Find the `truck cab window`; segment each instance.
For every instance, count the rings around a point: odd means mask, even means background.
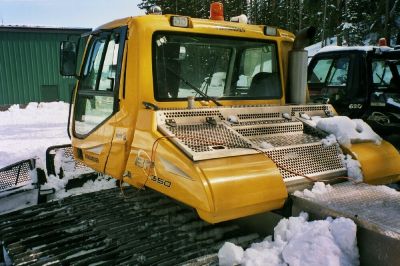
[[[155,97],[157,101],[165,101],[186,100],[189,95],[198,98],[207,96],[222,99],[242,99],[246,98],[259,99],[280,99],[282,94],[276,42],[256,40],[224,38],[204,35],[205,36],[161,32],[153,35],[153,65]],[[262,73],[255,78],[258,73]]]
[[[77,93],[77,98],[75,107],[74,126],[74,131],[77,136],[85,136],[113,114],[116,94],[114,92],[117,79],[117,65],[120,64],[118,56],[120,47],[119,44],[119,34],[112,32],[106,32],[93,36],[88,46],[86,58],[84,63],[82,76]]]
[[[349,56],[342,56],[336,57],[322,58],[318,60],[309,68],[308,75],[308,86],[310,94],[310,98],[315,101],[315,100],[320,101],[321,99],[324,101],[328,100],[333,101],[338,100],[347,94],[348,74],[349,70],[350,58]]]
[[[381,89],[386,89],[390,84],[391,80],[393,76],[388,64],[386,64],[385,60],[373,60],[371,65],[372,71],[372,75],[373,85],[378,88]]]

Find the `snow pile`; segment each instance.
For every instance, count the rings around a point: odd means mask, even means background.
[[[224,265],[228,266],[237,265],[241,263],[244,253],[244,252],[243,248],[234,244],[230,242],[225,242],[218,254],[219,262],[220,265]]]
[[[67,124],[69,104],[62,102],[53,102],[51,103],[30,103],[25,108],[21,108],[17,105],[12,105],[8,111],[0,112],[0,168],[4,167],[19,161],[32,158],[37,158],[37,165],[43,169],[45,165],[45,151],[49,146],[70,143],[67,133]]]
[[[329,135],[325,138],[321,140],[324,147],[328,147],[333,145],[338,142],[337,141],[335,135],[331,134]]]
[[[238,124],[239,122],[239,121],[238,117],[234,115],[230,115],[229,117],[228,115],[227,121],[234,124]]]
[[[260,148],[263,149],[269,149],[274,147],[272,144],[264,141],[263,140],[260,144]]]
[[[239,264],[244,265],[303,265],[314,266],[327,265],[359,265],[359,256],[356,237],[356,224],[350,219],[341,217],[336,219],[328,218],[325,220],[308,221],[308,214],[302,212],[299,217],[291,217],[288,219],[282,219],[274,229],[274,241],[270,235],[260,243],[254,243],[242,253],[241,248],[233,244],[228,242],[219,250],[218,255],[220,265],[235,265]]]
[[[339,155],[343,163],[347,169],[347,176],[354,180],[352,181],[358,182],[362,182],[363,180],[363,176],[361,168],[361,163],[360,165],[359,161],[352,159],[353,158],[349,155],[345,155],[341,154]]]
[[[94,192],[107,189],[116,188],[116,180],[113,178],[108,176],[100,175],[94,181],[90,180],[83,184],[83,186],[81,187],[70,189],[66,191],[65,186],[69,180],[67,178],[61,179],[52,175],[50,175],[47,180],[47,181],[42,187],[42,189],[54,189],[56,193],[52,196],[52,200],[60,199],[71,196]]]
[[[382,142],[382,138],[373,131],[370,126],[360,119],[351,119],[347,117],[343,116],[334,116],[336,117],[321,118],[316,121],[316,127],[330,134],[334,135],[339,143],[340,144],[346,147],[350,147],[352,143],[362,142],[366,142],[371,141],[378,145]]]
[[[324,194],[333,190],[332,186],[328,184],[326,185],[322,182],[316,182],[311,190],[306,189],[301,192],[302,191],[295,191],[294,194],[295,196],[299,196],[300,197],[304,196],[308,198],[314,198],[317,196],[315,195],[320,195]]]

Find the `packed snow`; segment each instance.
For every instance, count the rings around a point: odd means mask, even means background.
[[[306,189],[302,191],[295,191],[294,194],[296,196],[303,196],[309,198],[315,198],[317,194],[318,195],[321,195],[328,192],[332,191],[332,186],[328,184],[326,184],[322,182],[316,182],[311,190],[307,189]]]
[[[361,165],[358,160],[353,159],[350,155],[346,155],[340,154],[342,155],[339,155],[343,163],[347,169],[347,176],[355,182],[362,182],[363,180],[363,176],[361,168]]]
[[[287,265],[305,265],[309,266],[332,265],[359,265],[359,254],[357,244],[356,231],[357,227],[353,221],[347,218],[340,217],[335,219],[329,218],[325,220],[308,221],[308,213],[301,213],[299,217],[293,217],[282,219],[274,229],[274,236],[269,236],[259,243],[254,243],[244,251],[239,247],[232,243],[226,242],[218,252],[219,263],[221,266],[244,265],[255,266],[260,265],[272,265],[276,266]]]
[[[33,158],[37,158],[36,164],[40,167],[45,167],[45,154],[46,150],[49,146],[70,143],[67,133],[68,104],[63,102],[54,102],[50,103],[30,103],[24,108],[20,108],[19,105],[13,105],[6,111],[0,112],[0,169],[19,161]]]
[[[382,138],[374,132],[370,126],[361,119],[351,119],[347,117],[343,116],[336,116],[324,118],[318,117],[304,118],[312,121],[313,125],[317,128],[324,131],[329,134],[333,134],[340,145],[347,147],[351,147],[351,143],[368,142],[372,142],[378,145],[382,142]]]
[[[334,134],[331,134],[329,135],[323,139],[321,141],[324,146],[327,147],[334,145],[336,142],[337,144],[337,142],[336,138]]]

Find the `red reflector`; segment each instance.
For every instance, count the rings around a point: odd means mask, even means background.
[[[223,11],[223,4],[219,2],[212,2],[210,6],[210,19],[215,20],[224,20]]]
[[[381,46],[387,46],[387,43],[386,38],[380,38],[378,42],[378,45]]]

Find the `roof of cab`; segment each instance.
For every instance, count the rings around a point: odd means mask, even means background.
[[[170,17],[176,15],[165,14],[167,15],[145,15],[132,17],[128,17],[120,19],[115,20],[102,25],[96,28],[95,30],[110,29],[122,26],[129,25],[131,22],[136,21],[140,23],[146,23],[147,26],[156,28],[160,25],[166,26],[170,26]],[[214,27],[221,27],[220,29],[235,31],[239,32],[243,31],[256,33],[260,34],[264,34],[263,31],[264,25],[253,25],[241,23],[226,21],[221,21],[206,19],[190,18],[193,28],[198,27]],[[285,37],[290,39],[294,39],[294,34],[290,32],[281,29],[277,29],[279,37]]]

